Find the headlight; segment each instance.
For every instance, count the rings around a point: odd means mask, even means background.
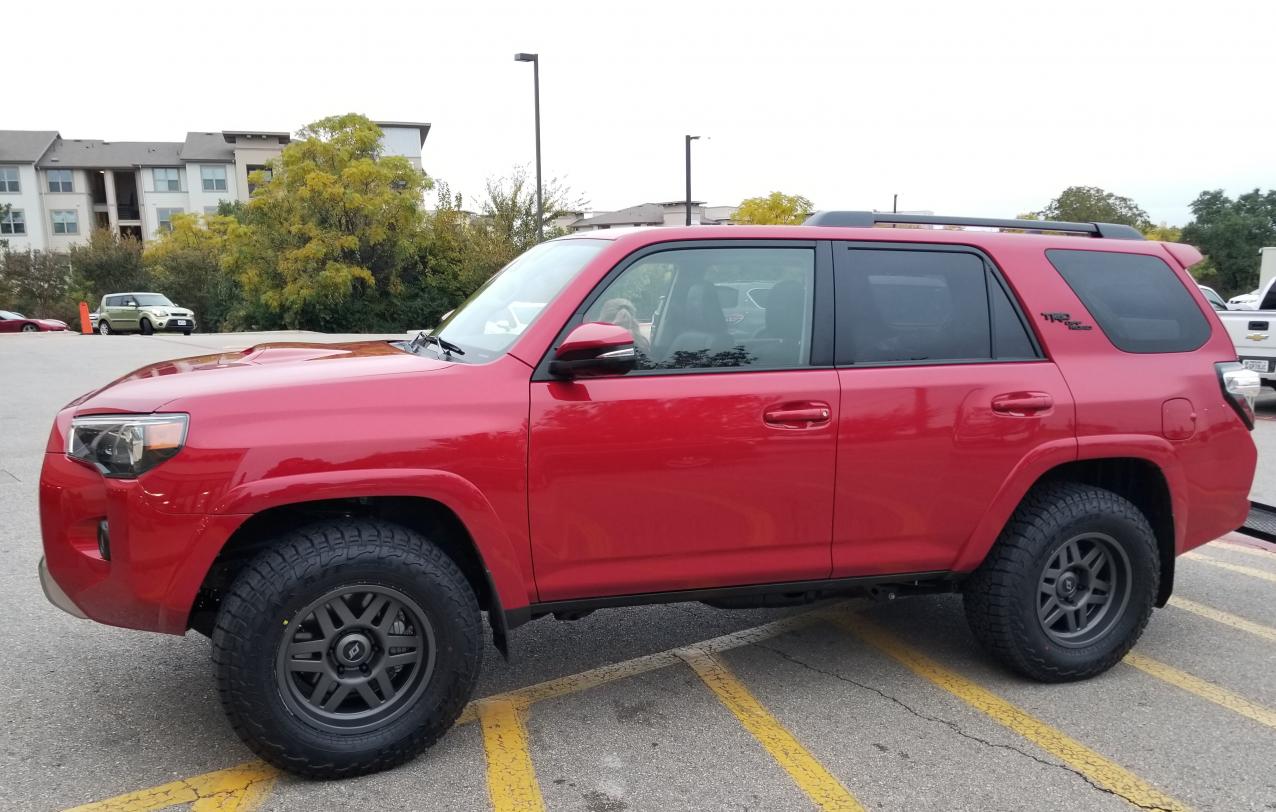
[[[169,315],[168,310],[161,308],[154,310],[154,314],[161,317]]]
[[[128,415],[122,414],[78,417],[73,419],[66,445],[68,457],[92,466],[105,476],[116,478],[134,478],[175,455],[184,445],[188,424],[188,414]]]

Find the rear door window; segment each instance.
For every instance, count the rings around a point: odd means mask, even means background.
[[[1002,284],[979,255],[972,252],[866,248],[852,247],[843,254],[836,270],[836,356],[838,364],[919,364],[1001,360],[1036,360],[1039,356],[1019,314]]]
[[[1192,351],[1203,345],[1210,335],[1210,326],[1195,300],[1172,269],[1162,259],[1147,255],[1085,250],[1053,249],[1047,251],[1047,258],[1077,295],[1108,339],[1120,350],[1135,353],[1163,353]]]

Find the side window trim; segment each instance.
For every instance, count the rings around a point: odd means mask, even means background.
[[[532,382],[562,382],[561,378],[549,374],[549,366],[555,350],[575,327],[582,323],[585,315],[598,299],[617,278],[632,266],[655,254],[679,250],[697,249],[810,248],[814,253],[813,323],[810,354],[806,365],[797,367],[733,367],[637,370],[618,377],[623,378],[651,377],[696,374],[742,374],[781,371],[795,371],[833,367],[832,297],[833,285],[832,250],[828,240],[775,240],[734,238],[709,240],[682,240],[654,243],[639,248],[619,260],[594,286],[574,310],[543,354],[533,373]],[[820,319],[826,309],[828,316],[826,323]]]
[[[859,250],[922,251],[944,253],[961,253],[977,256],[984,266],[985,292],[989,316],[990,358],[949,359],[914,361],[855,361],[853,344],[851,348],[852,360],[841,361],[834,355],[834,365],[838,368],[865,368],[1003,363],[1025,363],[1047,361],[1047,357],[1021,303],[1008,284],[1002,271],[985,251],[972,245],[859,240],[851,241],[831,241],[833,257],[833,287],[836,288],[838,277],[845,274],[837,269],[844,268],[850,251]],[[994,283],[1000,286],[1026,334],[1035,354],[1033,357],[996,357],[995,314],[992,299],[992,287]],[[831,296],[835,304],[837,296]],[[836,324],[836,317],[831,320]]]

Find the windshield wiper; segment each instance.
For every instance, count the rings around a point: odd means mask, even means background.
[[[462,348],[453,343],[432,334],[428,334],[422,330],[414,339],[411,345],[412,350],[415,352],[417,348],[422,347],[429,344],[433,344],[439,347],[443,354],[447,357],[454,355],[459,356],[464,356],[465,352]]]

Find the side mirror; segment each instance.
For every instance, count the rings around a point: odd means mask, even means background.
[[[632,334],[625,328],[612,324],[595,322],[582,324],[573,329],[555,352],[549,367],[550,374],[564,378],[589,377],[624,374],[636,368],[636,356]]]
[[[131,299],[126,301],[125,306],[127,307],[136,308],[139,306],[136,300]]]

